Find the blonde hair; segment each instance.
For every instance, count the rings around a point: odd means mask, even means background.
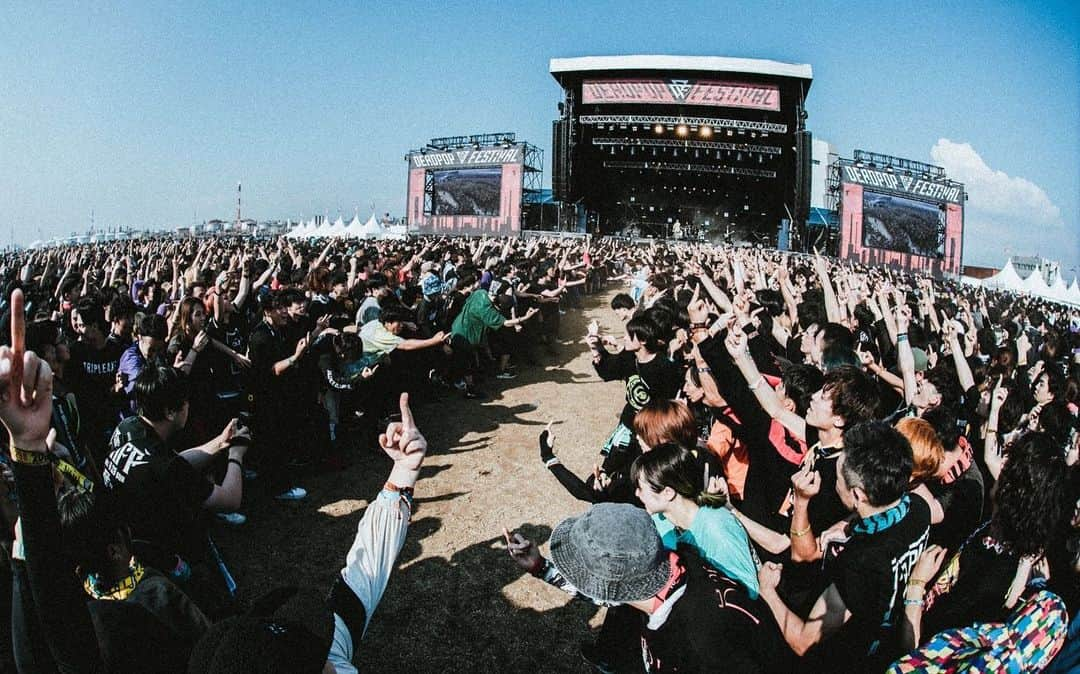
[[[937,475],[944,458],[944,447],[932,425],[928,422],[919,418],[903,418],[896,425],[896,430],[907,439],[912,448],[913,464],[910,484],[914,486],[934,479]]]

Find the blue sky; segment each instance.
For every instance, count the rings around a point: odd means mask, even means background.
[[[464,3],[134,3],[128,6],[7,3],[0,10],[0,243],[20,241],[85,231],[93,208],[98,225],[177,225],[233,215],[236,181],[243,181],[246,215],[262,218],[323,214],[403,210],[406,186],[405,152],[434,136],[510,130],[547,150],[545,183],[550,181],[550,127],[561,92],[546,70],[551,57],[639,53],[745,56],[810,63],[816,77],[808,98],[809,129],[847,156],[857,147],[941,164],[969,186],[965,263],[997,264],[1008,253],[1039,253],[1061,259],[1066,270],[1080,264],[1080,10],[1068,3],[858,2],[714,2]]]

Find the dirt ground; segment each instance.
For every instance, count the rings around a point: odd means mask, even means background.
[[[397,567],[355,660],[361,672],[487,672],[506,671],[587,672],[577,648],[600,623],[601,611],[521,573],[506,553],[500,530],[520,528],[536,541],[546,541],[552,527],[563,517],[583,511],[586,505],[568,496],[539,460],[537,438],[547,421],[555,421],[556,452],[571,470],[587,476],[602,443],[616,422],[624,391],[620,382],[602,383],[595,374],[583,339],[588,321],[598,319],[603,333],[621,335],[621,327],[608,304],[613,291],[584,298],[584,310],[571,310],[562,317],[561,340],[553,356],[536,349],[537,365],[522,365],[516,380],[483,382],[489,399],[475,402],[450,393],[440,402],[421,403],[413,410],[431,448],[416,492],[414,517]],[[342,565],[361,513],[387,477],[390,463],[375,446],[357,451],[346,471],[307,477],[299,482],[309,490],[309,500],[298,504],[273,504],[260,497],[246,510],[250,521],[240,528],[215,527],[214,535],[240,587],[240,600],[249,600],[278,585],[295,584],[327,589]]]

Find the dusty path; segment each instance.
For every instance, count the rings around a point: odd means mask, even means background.
[[[489,399],[480,403],[455,396],[417,408],[416,417],[432,448],[416,491],[416,511],[401,558],[356,659],[361,672],[489,672],[506,671],[587,672],[578,655],[578,642],[589,637],[588,624],[598,625],[597,610],[581,602],[568,603],[565,594],[520,573],[510,560],[501,541],[501,528],[521,527],[535,539],[546,541],[551,527],[563,517],[584,510],[585,505],[567,495],[539,461],[536,438],[547,422],[555,419],[556,451],[570,469],[586,476],[603,441],[616,422],[622,399],[622,384],[599,381],[582,340],[588,321],[598,319],[604,333],[621,334],[621,328],[608,306],[611,292],[586,298],[585,309],[563,315],[562,340],[554,355],[538,355],[539,365],[522,367],[517,380],[484,382]],[[377,493],[390,462],[374,453],[363,453],[347,471],[304,479],[312,498],[298,505],[270,505],[260,498],[249,511],[249,523],[242,528],[214,532],[241,586],[242,598],[249,599],[279,584],[300,584],[327,588],[341,565],[366,501]]]

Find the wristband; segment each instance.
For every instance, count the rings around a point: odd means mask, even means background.
[[[553,457],[545,461],[545,467],[550,468],[553,466],[561,463],[560,459],[556,456]]]
[[[909,599],[905,598],[903,602],[904,606],[917,606],[921,607],[925,605],[925,599]]]
[[[998,432],[997,428],[993,429],[987,428],[986,431],[987,434],[997,434]]]
[[[412,487],[400,487],[389,481],[387,481],[383,488],[386,491],[395,492],[399,493],[404,497],[411,498],[414,491]]]
[[[763,384],[767,382],[765,378],[762,374],[754,383],[749,385],[749,390],[756,390]]]
[[[703,367],[697,367],[696,369],[698,373],[710,373],[712,372],[711,368],[705,366]]]
[[[228,464],[234,464],[238,466],[239,468],[243,469],[243,464],[241,460],[236,458],[229,458],[228,460]]]
[[[908,336],[907,333],[899,333],[897,336],[897,342],[906,341],[908,340]]]
[[[21,464],[28,465],[42,465],[50,463],[51,459],[47,453],[33,452],[16,447],[12,441],[10,447],[10,453],[13,460]]]
[[[929,581],[919,578],[911,577],[907,583],[907,586],[913,586],[924,587]]]

